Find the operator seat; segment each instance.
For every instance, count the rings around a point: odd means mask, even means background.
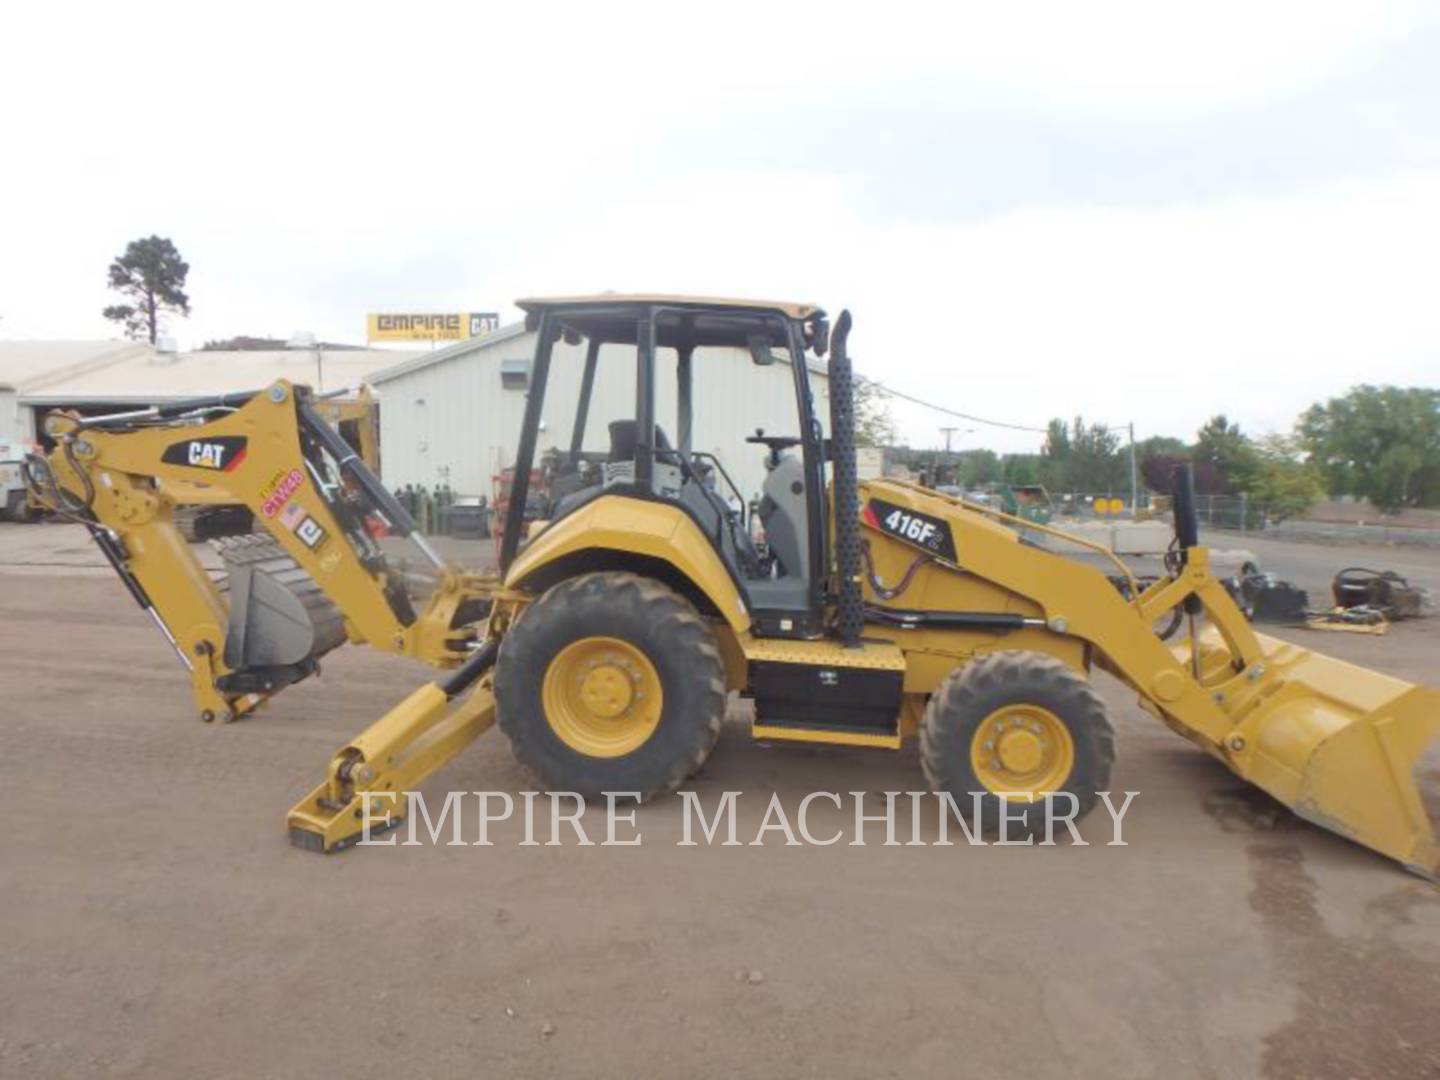
[[[610,438],[609,460],[613,464],[633,461],[636,454],[638,439],[638,421],[631,419],[614,420],[608,425]],[[670,451],[672,448],[662,427],[657,424],[655,428],[655,449]]]
[[[561,478],[563,490],[555,500],[550,516],[552,520],[559,519],[602,493],[607,482],[597,469],[596,474],[589,478],[578,476]],[[633,462],[636,450],[638,426],[635,420],[618,420],[609,424],[610,444],[608,462],[613,465]],[[656,425],[656,448],[664,450],[670,450],[668,439],[663,429]]]
[[[782,453],[770,465],[762,490],[762,496],[758,510],[769,546],[776,558],[780,577],[809,579],[808,537],[804,530],[806,516],[805,476],[803,462],[794,453]]]
[[[681,483],[679,500],[697,520],[708,538],[717,543],[723,559],[743,577],[754,577],[758,573],[759,556],[750,537],[718,495],[687,475]],[[621,419],[609,423],[611,464],[634,461],[638,434],[638,422],[633,419]],[[655,450],[666,451],[667,460],[678,459],[663,429],[657,424],[655,430]]]

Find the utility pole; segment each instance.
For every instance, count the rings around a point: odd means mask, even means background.
[[[1132,520],[1138,516],[1138,484],[1134,424],[1132,420],[1128,425],[1129,437],[1130,476],[1131,500],[1131,514]]]
[[[945,441],[944,462],[936,467],[936,483],[939,484],[939,478],[942,472],[942,467],[949,467],[951,460],[952,436],[959,429],[955,427],[943,427],[938,428],[944,436]],[[948,480],[953,481],[954,477],[947,477]]]

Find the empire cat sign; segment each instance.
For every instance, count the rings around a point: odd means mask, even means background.
[[[499,327],[499,313],[372,313],[367,316],[367,339],[371,342],[402,341],[459,341],[483,336],[492,332]]]

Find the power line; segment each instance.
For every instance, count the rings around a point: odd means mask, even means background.
[[[1048,429],[1019,424],[997,421],[954,410],[910,395],[893,389],[873,379],[861,376],[855,376],[859,379],[870,384],[883,393],[933,410],[957,418],[994,427],[1040,434],[1048,434]]]

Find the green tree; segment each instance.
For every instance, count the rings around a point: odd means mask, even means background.
[[[1127,483],[1128,470],[1127,459],[1118,454],[1121,436],[1103,424],[1086,424],[1082,417],[1077,416],[1068,428],[1062,420],[1054,419],[1049,422],[1038,468],[1039,480],[1052,490],[1100,492],[1112,490]]]
[[[1237,423],[1230,422],[1224,414],[1217,414],[1199,429],[1192,457],[1197,467],[1197,488],[1201,472],[1199,465],[1210,465],[1218,482],[1218,493],[1235,494],[1249,490],[1258,466],[1258,460],[1255,450]]]
[[[1168,436],[1151,436],[1136,443],[1136,455],[1140,482],[1150,491],[1166,493],[1171,492],[1173,471],[1177,466],[1191,462],[1191,448],[1182,440]],[[1202,478],[1197,474],[1197,491]]]
[[[124,253],[111,262],[108,273],[109,287],[125,296],[129,302],[105,307],[102,313],[106,319],[124,324],[126,335],[135,340],[148,339],[152,345],[157,341],[161,313],[168,311],[188,316],[190,312],[188,296],[184,291],[189,268],[170,239],[152,235],[129,243]]]
[[[877,384],[858,375],[854,381],[854,417],[856,445],[861,446],[890,446],[896,441],[896,428],[883,389]]]
[[[1054,418],[1048,422],[1046,436],[1041,450],[1042,455],[1058,460],[1062,460],[1068,457],[1072,449],[1068,427],[1062,419]]]
[[[1126,482],[1128,458],[1122,458],[1119,452],[1122,440],[1121,435],[1102,424],[1086,424],[1077,416],[1072,427],[1071,441],[1079,476],[1079,488],[1093,492],[1119,488]]]
[[[1000,478],[1000,460],[994,451],[987,449],[976,449],[959,452],[955,457],[955,482],[967,490],[977,488]]]
[[[1385,513],[1413,506],[1440,507],[1440,389],[1360,385],[1342,397],[1312,406],[1301,418],[1298,426],[1299,438],[1312,463],[1321,470],[1331,493],[1367,498]]]
[[[1043,483],[1053,490],[1073,490],[1075,470],[1069,428],[1061,418],[1052,418],[1047,425],[1047,431],[1035,469],[1036,482]]]
[[[1039,471],[1040,457],[1034,454],[1011,454],[1004,457],[1001,464],[1001,481],[1013,485],[1030,485],[1039,483]]]
[[[1140,440],[1136,444],[1137,459],[1152,455],[1167,455],[1172,457],[1183,458],[1188,457],[1191,448],[1182,440],[1174,437],[1156,435]]]
[[[1300,439],[1272,434],[1254,448],[1255,466],[1247,494],[1264,505],[1270,520],[1279,522],[1302,513],[1325,495],[1325,487],[1319,468],[1312,463],[1304,460]]]

